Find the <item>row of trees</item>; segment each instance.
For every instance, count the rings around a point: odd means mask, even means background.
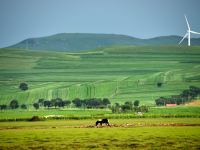
[[[73,104],[73,106],[80,108],[105,108],[107,107],[111,109],[113,113],[130,112],[148,112],[149,110],[147,106],[141,106],[138,104],[140,104],[139,100],[136,100],[133,102],[128,101],[121,105],[119,103],[115,103],[112,107],[110,104],[111,104],[109,100],[110,99],[104,98],[102,99],[98,98],[86,99],[80,100],[82,99],[77,98],[71,101],[69,100],[63,100],[60,98],[50,100],[40,99],[35,103],[33,103],[33,106],[36,110],[40,108],[41,107],[49,108],[52,107],[58,108],[67,106],[67,107],[72,104]],[[6,105],[0,105],[0,108],[1,110],[9,108],[14,109],[16,109],[20,107],[23,109],[27,109],[27,105],[24,104],[20,105],[19,105],[18,101],[14,99],[10,102],[9,107]]]
[[[190,102],[192,100],[196,99],[199,94],[200,96],[200,88],[194,86],[190,86],[189,89],[187,89],[183,91],[182,92],[181,94],[172,96],[168,98],[163,97],[159,97],[161,98],[155,100],[156,105],[159,106],[165,106],[167,104],[176,104],[178,105],[187,103],[185,102]]]
[[[107,98],[102,98],[104,99],[98,98],[84,99],[82,100],[78,98],[74,99],[72,102],[76,107],[81,108],[79,107],[86,108],[105,108],[110,104],[111,104],[110,100]]]
[[[19,108],[23,109],[27,109],[27,105],[23,104],[19,105],[18,101],[16,99],[12,99],[14,100],[11,100],[9,106],[5,104],[0,105],[0,110],[4,110],[10,108],[11,109],[15,109]]]
[[[144,112],[142,113],[147,112],[149,111],[148,107],[143,105],[144,106],[139,106],[139,102],[140,104],[139,100],[135,100],[134,102],[128,101],[121,105],[119,103],[115,103],[115,105],[110,108],[112,108],[112,112],[114,113],[125,112],[135,111],[133,112]]]
[[[80,108],[103,108],[107,107],[110,103],[109,99],[106,98],[102,99],[98,98],[86,99],[82,100],[78,98],[74,99],[73,101],[67,100],[63,100],[60,98],[56,98],[54,99],[49,100],[43,99],[39,99],[37,102],[33,103],[33,106],[36,110],[40,108],[41,107],[49,108],[53,107],[58,108],[67,106],[68,108],[72,102],[74,106]],[[27,109],[27,105],[23,104],[21,106],[15,98],[13,101],[12,99],[9,105],[10,106],[4,105],[6,104],[0,105],[0,110],[11,108],[9,109],[16,109],[18,108]]]
[[[33,104],[35,108],[43,107],[47,108],[48,106],[48,108],[53,107],[57,108],[58,106],[60,108],[61,107],[65,108],[63,107],[68,106],[72,103],[71,102],[70,100],[64,100],[61,98],[54,98],[56,99],[47,100],[43,99],[39,99],[38,102]]]

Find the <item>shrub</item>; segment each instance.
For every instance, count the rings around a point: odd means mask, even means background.
[[[40,121],[40,120],[39,116],[34,116],[28,121]]]

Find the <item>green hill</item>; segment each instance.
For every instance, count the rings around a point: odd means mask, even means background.
[[[139,100],[144,104],[153,104],[155,99],[161,96],[166,96],[178,94],[183,90],[192,85],[200,87],[200,47],[168,46],[114,46],[116,47],[101,48],[86,52],[78,53],[29,51],[17,49],[0,49],[0,104],[8,104],[11,100],[16,98],[21,103],[31,104],[41,98],[51,99],[58,97],[71,100],[78,97],[82,98],[101,97],[99,98],[108,97],[113,103],[118,102],[123,103],[124,101]],[[25,91],[21,91],[18,87],[21,82],[26,82],[29,86],[29,90]],[[163,86],[159,88],[157,85],[158,82],[162,82]]]
[[[133,45],[137,46],[152,45],[176,45],[180,41],[182,37],[176,36],[168,36],[158,37],[150,39],[140,39],[124,35],[110,34],[95,34],[75,33],[60,33],[62,34],[58,34],[46,37],[37,38],[33,38],[27,39],[21,42],[11,46],[9,48],[25,49],[32,50],[38,50],[59,51],[74,51],[89,50],[98,48],[102,47],[106,47],[116,45]],[[192,45],[200,45],[200,39],[191,39]],[[183,43],[183,45],[187,43],[186,39]]]

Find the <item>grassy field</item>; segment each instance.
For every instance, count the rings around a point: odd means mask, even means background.
[[[78,97],[82,99],[87,98],[109,98],[113,104],[116,102],[123,103],[126,101],[140,100],[140,104],[154,105],[154,100],[162,96],[167,96],[179,94],[191,85],[200,87],[200,47],[168,46],[117,46],[76,53],[29,51],[17,49],[0,49],[0,104],[9,104],[10,100],[17,99],[20,104],[27,104],[29,110],[4,110],[0,112],[0,145],[0,149],[92,149],[90,148],[100,149],[200,149],[200,110],[198,106],[194,106],[164,107],[150,107],[149,112],[141,116],[137,116],[134,112],[124,113],[113,113],[108,109],[97,110],[89,109],[88,110],[69,108],[61,109],[41,109],[37,111],[33,110],[32,104],[41,98],[50,99],[59,97],[63,99],[71,100]],[[47,115],[63,115],[62,120],[49,120],[34,122],[24,121],[34,116],[42,117]],[[112,127],[106,127],[98,128],[94,127],[95,121],[100,118],[108,118]],[[30,88],[26,91],[20,91],[18,87],[21,82],[27,82]],[[161,87],[157,87],[158,81],[163,83]]]
[[[178,119],[177,118],[171,119],[164,119],[159,118],[155,119],[114,119],[110,120],[110,124],[117,124],[115,125],[131,123],[135,125],[131,127],[116,127],[112,126],[110,127],[96,128],[92,127],[88,128],[83,125],[93,125],[95,120],[82,120],[64,121],[60,121],[26,122],[7,122],[0,123],[0,149],[89,149],[93,148],[98,149],[199,149],[200,147],[199,141],[200,135],[200,126],[181,126],[180,124],[184,124],[190,125],[193,124],[200,125],[199,119],[194,118]],[[164,126],[164,124],[179,124],[178,126]]]
[[[153,105],[155,99],[161,96],[166,96],[178,94],[183,90],[192,85],[200,87],[200,47],[156,46],[143,46],[139,47],[129,46],[119,46],[117,47],[103,48],[95,50],[78,53],[50,52],[37,52],[14,49],[0,49],[0,104],[9,104],[10,100],[16,98],[20,103],[31,104],[41,98],[50,99],[60,97],[64,99],[85,98],[97,97],[101,98],[106,97],[110,99],[113,103],[116,102],[122,103],[126,101],[140,100],[142,104]],[[24,92],[19,90],[18,87],[20,82],[27,82],[29,85],[29,90]],[[157,86],[157,82],[162,82],[163,86],[159,88]]]
[[[53,115],[63,115],[63,117],[56,119],[63,120],[73,120],[94,119],[98,119],[103,118],[116,119],[141,118],[200,118],[200,107],[198,106],[179,106],[177,107],[153,107],[149,108],[149,112],[143,114],[143,116],[138,115],[133,112],[121,113],[114,113],[109,109],[60,109],[51,109],[31,110],[30,111],[18,109],[19,110],[9,110],[1,111],[0,114],[0,121],[17,121],[28,120],[34,116],[38,116],[42,119],[44,116]],[[48,120],[51,119],[55,119],[53,118],[49,118]]]

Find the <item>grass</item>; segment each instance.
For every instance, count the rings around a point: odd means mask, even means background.
[[[183,116],[183,117],[186,116],[184,117],[189,116],[194,116],[192,117],[198,116],[199,118],[200,111],[199,107],[200,109],[200,107],[196,106],[195,108],[195,106],[191,107],[183,106],[179,106],[175,107],[158,107],[150,108],[150,110],[148,114],[149,115],[153,115],[157,116],[156,115],[160,116],[164,115],[163,116],[167,115],[166,116],[168,115],[180,117]]]
[[[85,98],[98,97],[102,98],[107,96],[113,103],[117,102],[122,103],[129,101],[140,100],[141,104],[154,105],[154,100],[159,97],[179,94],[182,90],[186,89],[190,86],[200,86],[200,47],[156,46],[143,46],[139,47],[129,46],[117,46],[115,47],[103,48],[93,51],[89,51],[78,53],[50,52],[40,52],[26,51],[18,49],[0,49],[0,104],[9,104],[10,100],[16,98],[20,104],[26,104],[29,106],[40,98],[44,98],[49,99],[58,97],[71,100],[76,97]],[[35,115],[40,116],[55,114],[64,115],[66,120],[52,120],[33,122],[24,121],[10,122],[0,122],[0,149],[101,149],[200,149],[200,123],[199,116],[200,112],[199,107],[162,107],[151,107],[149,112],[144,114],[143,119],[133,113],[112,114],[110,110],[70,110],[72,109],[60,110],[56,109],[33,111],[31,107],[30,111],[12,110],[0,111],[0,120],[13,120],[30,118]],[[94,128],[86,128],[83,126],[93,125],[97,119],[103,117],[108,118],[111,124],[121,125],[122,124],[133,124],[136,126],[128,127]],[[24,92],[19,90],[18,86],[20,82],[27,82],[29,86],[29,90]],[[162,126],[165,124],[175,124],[198,125],[196,126]],[[159,82],[163,82],[163,86],[159,88],[155,85]],[[85,128],[77,128],[82,126]]]
[[[26,121],[10,122],[0,122],[0,129],[4,129],[8,128],[12,129],[33,128],[51,128],[56,127],[61,128],[72,127],[92,125],[95,125],[95,123],[97,119],[85,119],[81,120],[50,120],[44,121],[30,122]],[[157,125],[170,124],[199,124],[200,126],[200,119],[198,118],[140,118],[124,119],[120,118],[122,119],[109,119],[110,124],[118,125],[127,124],[131,124],[145,126]]]
[[[51,115],[61,115],[65,116],[65,119],[83,119],[92,118],[96,118],[100,117],[100,118],[106,114],[108,114],[108,115],[112,113],[111,110],[107,110],[89,109],[83,110],[85,109],[69,109],[65,110],[53,109],[37,110],[39,111],[31,110],[33,111],[22,110],[18,109],[20,110],[11,110],[1,111],[0,114],[0,120],[6,120],[29,119],[33,116],[37,116],[41,117]]]
[[[199,136],[200,128],[198,127],[136,127],[134,128],[94,128],[90,129],[82,128],[64,128],[32,129],[16,129],[0,130],[0,149],[89,149],[93,148],[98,149],[200,149],[199,141],[200,135]]]
[[[200,111],[199,106],[178,106],[176,107],[151,107],[149,108],[149,112],[143,114],[143,116],[139,116],[134,113],[135,112],[119,113],[114,113],[109,109],[69,109],[71,108],[63,109],[42,109],[35,111],[37,110],[23,110],[19,109],[15,110],[9,110],[1,111],[0,114],[0,121],[17,121],[28,120],[34,116],[38,116],[42,118],[42,117],[50,115],[63,115],[63,117],[56,119],[66,120],[70,120],[95,119],[104,118],[115,119],[119,119],[140,118],[200,118]]]
[[[114,46],[116,47],[102,48],[93,51],[89,51],[78,53],[50,52],[27,51],[16,49],[0,49],[0,104],[9,104],[9,101],[16,98],[20,103],[31,104],[41,98],[50,99],[60,97],[64,99],[73,99],[79,97],[83,99],[86,98],[97,97],[101,98],[106,97],[110,99],[114,104],[116,102],[123,103],[130,100],[140,100],[142,104],[154,105],[154,100],[159,97],[179,94],[182,90],[186,89],[190,86],[200,86],[200,74],[199,70],[200,56],[200,47],[157,46],[141,46],[137,47],[133,46]],[[18,87],[20,82],[27,82],[29,85],[29,90],[24,92],[19,90]],[[163,86],[160,88],[157,87],[157,82],[162,82]]]

